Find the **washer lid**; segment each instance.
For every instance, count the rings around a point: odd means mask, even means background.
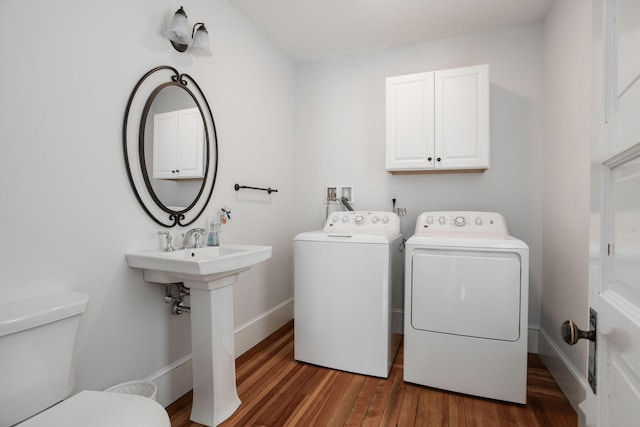
[[[365,233],[333,232],[326,232],[323,230],[317,230],[315,231],[305,232],[297,235],[294,240],[299,241],[327,242],[334,243],[357,243],[380,244],[388,244],[402,236],[398,233],[391,232]]]
[[[328,217],[323,230],[329,233],[349,233],[374,234],[391,233],[400,234],[400,223],[398,215],[392,212],[372,211],[340,211],[338,212],[332,212]]]
[[[344,243],[376,243],[387,244],[392,241],[401,236],[399,216],[392,212],[370,211],[340,211],[338,212],[332,212],[328,217],[323,229],[319,230],[301,233],[295,237],[295,241],[314,241]]]

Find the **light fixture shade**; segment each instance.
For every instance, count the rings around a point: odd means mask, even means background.
[[[209,46],[209,41],[208,32],[204,24],[200,24],[195,33],[191,46],[191,50],[196,54],[200,56],[210,56],[211,52]]]
[[[170,25],[166,33],[166,35],[170,41],[180,44],[188,45],[190,41],[190,33],[186,14],[181,6],[180,9],[176,11],[173,17]]]

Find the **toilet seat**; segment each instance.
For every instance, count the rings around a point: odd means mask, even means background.
[[[82,391],[18,425],[20,427],[49,427],[54,426],[77,427],[170,427],[170,422],[168,414],[160,404],[153,400],[142,396],[118,393],[91,391]]]

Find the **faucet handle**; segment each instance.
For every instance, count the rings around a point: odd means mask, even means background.
[[[166,236],[165,237],[166,241],[166,245],[163,249],[163,252],[171,252],[175,251],[175,250],[172,245],[172,235],[167,231],[158,231],[158,235]]]
[[[194,232],[194,248],[202,248],[203,246],[200,241],[201,237],[202,239],[206,233],[206,230],[203,228],[196,228]]]
[[[203,236],[204,229],[203,232],[198,231],[194,232],[194,244],[193,248],[201,248],[203,247],[201,243],[200,242],[200,237]]]

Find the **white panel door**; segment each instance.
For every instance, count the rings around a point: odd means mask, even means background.
[[[489,167],[489,66],[487,64],[475,66],[435,71],[435,148],[436,158],[435,167],[442,169],[485,169]]]
[[[416,329],[448,334],[516,342],[520,337],[521,262],[518,254],[501,252],[480,252],[437,250],[417,250],[412,257],[411,279],[412,293],[411,325]]]
[[[153,166],[153,178],[158,179],[172,179],[177,177],[176,169],[177,143],[178,127],[177,114],[174,112],[167,112],[154,115],[154,123]]]
[[[601,427],[638,426],[640,418],[640,92],[640,3],[636,0],[595,0],[594,5],[594,99],[595,103],[593,132],[592,171],[593,226],[591,235],[590,292],[590,303],[597,313],[596,394],[589,392],[581,407],[586,413],[586,425]]]
[[[434,107],[433,103],[434,91],[434,72],[429,72],[386,78],[386,169],[391,171],[396,170],[421,170],[433,168],[434,164]]]
[[[178,111],[178,124],[179,122],[177,161],[177,166],[180,178],[202,178],[204,175],[204,127],[201,114],[199,108],[192,108]]]

